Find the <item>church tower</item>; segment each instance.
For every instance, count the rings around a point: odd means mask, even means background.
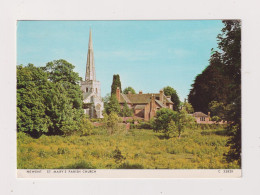
[[[81,89],[83,93],[83,101],[84,105],[86,105],[84,108],[85,113],[89,115],[92,119],[94,117],[99,118],[103,118],[102,113],[104,105],[101,97],[101,93],[100,82],[96,80],[95,66],[94,59],[94,55],[92,37],[92,33],[90,28],[89,37],[88,49],[87,58],[85,78],[85,79],[86,80],[81,82]]]

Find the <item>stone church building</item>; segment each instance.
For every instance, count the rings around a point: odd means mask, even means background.
[[[162,90],[161,89],[159,93],[149,94],[151,93],[143,94],[141,90],[138,94],[131,94],[130,92],[127,94],[120,93],[120,89],[118,88],[117,87],[116,96],[117,99],[122,108],[125,103],[127,103],[128,107],[132,109],[133,109],[135,118],[136,117],[141,118],[147,121],[154,117],[156,115],[156,111],[162,108],[166,108],[173,109],[173,104],[174,104],[171,100],[171,96],[166,96]]]
[[[81,89],[83,92],[83,106],[85,114],[87,114],[92,118],[103,118],[102,112],[104,109],[104,104],[102,100],[101,93],[101,89],[100,82],[96,80],[95,66],[94,61],[94,55],[92,39],[92,34],[90,29],[89,38],[88,53],[87,58],[86,69],[85,80],[81,82]]]

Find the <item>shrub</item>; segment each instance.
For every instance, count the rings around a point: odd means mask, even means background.
[[[111,112],[109,115],[105,114],[104,113],[104,118],[105,126],[106,126],[108,131],[110,135],[115,133],[119,128],[118,124],[119,120],[119,119],[118,115],[114,112]]]
[[[156,119],[154,121],[154,127],[156,131],[163,130],[169,129],[168,128],[168,126],[171,120],[175,120],[176,116],[177,116],[177,112],[174,111],[170,109],[164,108],[161,109],[156,112]]]
[[[81,121],[79,129],[81,135],[91,135],[93,132],[94,126],[86,115],[84,115],[81,120]]]
[[[120,163],[121,161],[126,159],[122,154],[118,147],[116,147],[116,148],[113,152],[113,158],[114,158],[116,163]]]

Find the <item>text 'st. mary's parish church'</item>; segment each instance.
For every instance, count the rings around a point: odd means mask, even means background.
[[[93,50],[92,37],[91,31],[90,29],[89,38],[88,52],[87,59],[86,70],[85,81],[81,81],[81,89],[83,92],[83,98],[84,110],[85,114],[87,114],[92,118],[103,118],[102,112],[104,108],[104,104],[102,100],[101,95],[100,82],[96,80],[95,68],[94,59],[94,54]]]

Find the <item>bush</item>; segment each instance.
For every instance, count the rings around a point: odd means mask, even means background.
[[[111,112],[109,115],[105,114],[104,115],[104,119],[105,125],[110,135],[115,133],[115,132],[119,130],[119,126],[118,125],[119,119],[118,115],[114,112]]]
[[[122,154],[118,147],[116,147],[116,148],[113,152],[113,158],[114,158],[116,163],[122,162],[121,161],[126,159]]]
[[[80,135],[91,135],[93,132],[94,126],[86,115],[84,115],[81,120],[79,131],[80,131]]]
[[[175,120],[176,116],[177,116],[177,112],[174,111],[170,109],[164,108],[161,109],[156,112],[156,119],[154,121],[154,127],[156,131],[163,130],[169,129],[168,128],[168,126],[171,120]]]
[[[140,129],[153,129],[153,125],[150,121],[148,122],[142,122],[137,125],[137,128]]]

